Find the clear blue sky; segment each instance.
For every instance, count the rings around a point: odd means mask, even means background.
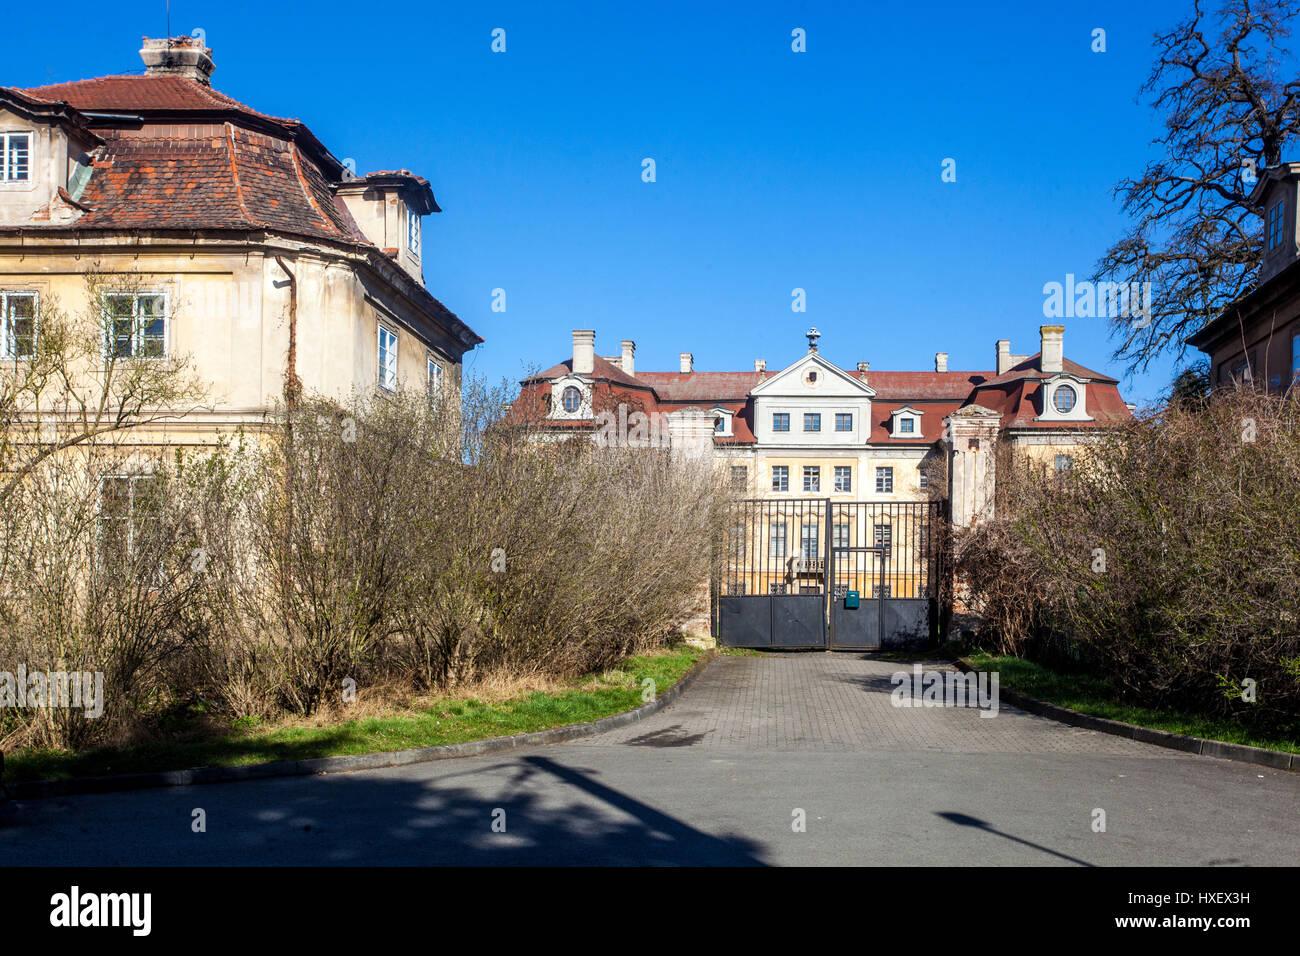
[[[1140,171],[1159,127],[1135,94],[1151,68],[1151,35],[1185,16],[1190,0],[993,3],[627,3],[255,4],[177,0],[170,5],[173,35],[203,29],[217,65],[213,86],[260,110],[304,120],[337,156],[354,158],[360,171],[407,167],[429,178],[444,212],[425,222],[426,280],[430,290],[486,339],[466,365],[494,381],[567,358],[573,327],[597,329],[597,354],[616,355],[620,338],[636,339],[638,368],[675,370],[679,351],[693,351],[698,370],[747,369],[757,356],[782,367],[801,355],[810,323],[821,329],[823,354],[843,366],[865,359],[880,369],[929,369],[936,351],[948,351],[951,369],[990,368],[996,338],[1011,338],[1014,352],[1037,352],[1045,282],[1086,276],[1124,223],[1109,190],[1120,177]],[[38,3],[6,10],[0,84],[22,86],[139,70],[139,40],[166,32],[164,0],[81,5],[71,26]],[[1168,384],[1172,365],[1164,361],[1143,377],[1122,378],[1103,319],[1066,319],[1066,355],[1118,376],[1129,400],[1151,400]],[[789,309],[794,287],[807,290],[807,313]],[[791,30],[806,30],[807,53],[791,52]],[[506,29],[506,53],[491,53],[491,31]],[[956,159],[957,183],[941,182],[941,162]],[[491,312],[492,289],[505,288],[507,312]],[[644,157],[657,161],[657,182],[641,182]],[[1107,52],[1089,50],[1096,27],[1106,29]]]

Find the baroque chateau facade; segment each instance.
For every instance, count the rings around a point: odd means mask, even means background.
[[[992,509],[993,451],[1003,441],[1050,468],[1069,469],[1073,451],[1095,429],[1130,420],[1133,410],[1121,397],[1116,379],[1077,364],[1063,355],[1064,326],[1044,325],[1037,354],[1015,356],[1007,339],[996,342],[994,367],[975,371],[949,370],[946,353],[936,353],[933,371],[872,370],[866,361],[851,369],[838,368],[819,353],[817,330],[809,330],[807,351],[785,367],[770,371],[762,358],[747,371],[696,371],[691,353],[681,353],[678,371],[640,371],[635,364],[635,341],[623,340],[618,356],[596,356],[594,330],[574,330],[572,357],[523,381],[515,413],[558,435],[589,434],[594,438],[634,435],[659,445],[666,430],[670,446],[705,447],[745,497],[776,499],[815,497],[834,501],[901,502],[950,499],[954,524],[968,525]]]

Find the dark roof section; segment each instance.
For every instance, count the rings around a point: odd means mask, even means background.
[[[1236,328],[1242,314],[1251,313],[1260,305],[1282,294],[1300,283],[1300,257],[1252,290],[1239,297],[1199,330],[1184,340],[1187,344],[1202,350],[1217,338]]]

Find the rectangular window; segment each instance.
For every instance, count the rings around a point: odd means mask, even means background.
[[[806,561],[813,561],[819,557],[819,525],[815,524],[807,525],[802,525],[801,536],[801,556]]]
[[[769,535],[770,546],[769,555],[773,558],[784,558],[786,554],[786,525],[782,523],[771,525]]]
[[[850,466],[835,466],[834,471],[834,490],[838,492],[852,492],[852,470]]]
[[[31,159],[30,155],[31,133],[0,133],[0,182],[25,182],[30,180]]]
[[[850,547],[850,525],[846,523],[838,523],[833,526],[833,534],[832,547],[837,549]]]
[[[874,526],[874,547],[892,547],[892,525],[875,524]]]
[[[820,414],[816,413],[805,413],[803,417],[803,428],[805,432],[820,432]]]
[[[104,567],[119,566],[135,559],[141,548],[148,547],[146,539],[151,520],[156,522],[155,479],[148,475],[108,476],[101,479],[97,543],[98,559]]]
[[[435,407],[441,398],[443,387],[443,368],[430,357],[427,362],[428,366],[427,372],[428,376],[427,383],[428,395],[430,407]]]
[[[167,297],[165,293],[145,293],[106,293],[104,297],[106,342],[106,358],[165,358],[168,350]]]
[[[1072,456],[1065,454],[1055,454],[1054,467],[1055,471],[1060,472],[1068,471],[1072,468],[1073,462]]]
[[[819,466],[804,466],[803,471],[803,490],[806,492],[820,492],[820,470]]]
[[[918,485],[919,489],[927,489],[929,485],[929,478],[928,473],[923,470],[919,470],[918,479]]]
[[[391,391],[396,389],[397,381],[397,335],[380,324],[378,328],[378,384],[383,388]]]
[[[408,230],[408,249],[418,258],[420,254],[421,226],[421,218],[414,208],[407,206]]]
[[[877,467],[875,471],[876,483],[876,493],[893,493],[893,467]]]
[[[1281,201],[1274,205],[1269,212],[1268,227],[1268,250],[1270,251],[1280,245],[1282,240],[1283,217],[1285,202]]]
[[[851,432],[853,428],[853,417],[852,413],[836,413],[835,418],[835,431],[840,432]]]
[[[741,490],[745,489],[747,485],[747,468],[744,466],[732,466],[730,470],[731,484],[733,488]]]
[[[772,491],[789,491],[789,470],[788,466],[772,466]]]
[[[0,292],[0,357],[17,359],[30,358],[34,354],[37,319],[37,294],[33,292]]]
[[[904,416],[898,419],[898,430],[900,434],[915,434],[916,419],[912,417]]]
[[[788,413],[773,413],[773,431],[778,432],[788,432],[790,429],[790,417]]]

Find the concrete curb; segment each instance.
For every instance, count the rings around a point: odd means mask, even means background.
[[[1289,771],[1300,772],[1300,754],[1272,750],[1189,736],[1130,724],[1085,714],[1032,698],[1017,692],[1000,688],[1000,698],[1014,707],[1070,725],[1132,739],[1137,741],[1197,755],[1237,761]],[[965,671],[977,671],[976,667],[966,658],[956,658],[953,663]]]
[[[709,651],[685,674],[652,702],[631,710],[589,722],[562,726],[536,732],[462,743],[369,754],[327,757],[229,767],[209,767],[178,771],[154,772],[61,780],[15,782],[6,786],[12,799],[33,799],[81,794],[127,791],[150,788],[234,782],[277,777],[347,772],[407,765],[445,759],[500,753],[520,748],[557,743],[597,734],[634,723],[657,712],[676,700],[717,656],[717,651]]]

